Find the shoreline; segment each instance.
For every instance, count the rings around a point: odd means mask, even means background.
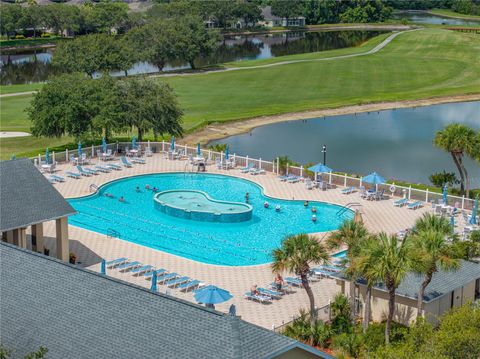
[[[387,102],[380,102],[358,105],[352,105],[316,110],[312,110],[273,115],[262,116],[244,120],[236,120],[219,123],[209,124],[200,129],[187,134],[181,140],[188,145],[195,145],[198,143],[205,145],[212,141],[221,139],[235,135],[246,133],[255,128],[275,123],[308,119],[327,116],[334,116],[387,110],[405,108],[420,107],[433,105],[450,103],[480,101],[480,93],[476,94],[448,96],[444,97],[438,97],[415,100],[411,100]]]

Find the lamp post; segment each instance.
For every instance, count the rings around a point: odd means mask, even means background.
[[[326,145],[323,145],[322,151],[323,155],[323,164],[325,167],[326,163],[326,157],[327,149]]]

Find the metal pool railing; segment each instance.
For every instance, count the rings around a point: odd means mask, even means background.
[[[428,190],[422,190],[414,188],[402,186],[392,183],[388,184],[377,185],[379,190],[396,197],[404,197],[410,200],[418,200],[426,203],[442,201],[442,193],[433,192]],[[280,172],[280,165],[278,157],[271,161],[265,160],[261,158],[254,158],[247,156],[241,156],[234,153],[229,155],[229,159],[235,163],[237,167],[246,167],[250,166],[277,174],[277,176]],[[342,174],[338,173],[326,173],[317,175],[330,184],[345,187],[360,187],[363,185],[361,177],[356,177],[350,176],[346,173]],[[161,153],[167,156],[171,151],[171,146],[170,142],[163,141],[159,142],[151,141],[146,142],[137,142],[137,146],[144,148],[149,148],[154,153]],[[447,195],[447,204],[465,210],[472,210],[475,200],[461,196]],[[50,159],[60,163],[70,162],[72,156],[77,157],[77,150],[67,150],[60,152],[51,152]],[[201,155],[211,163],[224,162],[226,156],[224,152],[218,152],[207,149],[201,149]],[[111,150],[112,153],[119,155],[126,153],[131,146],[131,142],[116,142],[107,145],[107,150]],[[101,157],[103,150],[102,145],[94,146],[93,145],[82,148],[82,153],[90,159]],[[195,157],[197,154],[197,148],[179,144],[174,144],[174,151],[180,153],[187,158],[190,156]],[[286,172],[291,175],[304,176],[307,172],[303,166],[291,166],[287,165]],[[40,154],[32,159],[37,166],[46,159],[44,155]]]

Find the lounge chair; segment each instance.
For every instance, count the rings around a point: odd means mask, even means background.
[[[407,206],[408,209],[412,209],[415,210],[423,206],[423,203],[420,201],[414,201],[416,202],[409,203]]]
[[[90,172],[85,171],[82,167],[83,166],[78,165],[77,167],[76,165],[77,170],[78,170],[80,175],[88,177],[92,175],[92,173]]]
[[[81,177],[81,174],[72,172],[70,171],[66,171],[66,175],[71,178],[78,179],[82,178]]]
[[[99,174],[99,172],[101,171],[90,168],[84,168],[85,171],[90,172],[90,173],[95,175]]]
[[[51,175],[48,177],[56,182],[65,182],[65,179],[63,177],[56,175]]]
[[[299,182],[302,178],[298,176],[294,176],[290,177],[290,178],[286,180],[286,182],[291,183],[295,183]]]
[[[153,275],[154,270],[153,272],[153,270],[151,271],[144,272],[143,277],[147,280],[151,280],[151,278]],[[160,276],[161,276],[167,273],[167,270],[165,269],[158,269],[156,270],[157,274],[157,279],[159,275]]]
[[[50,184],[56,184],[57,182],[52,178],[50,178],[46,179],[48,180]]]
[[[175,287],[178,285],[183,284],[191,280],[189,277],[185,276],[178,278],[167,281],[164,284],[170,288]]]
[[[281,181],[284,181],[290,177],[287,175],[283,175],[281,176],[276,177]]]
[[[298,278],[291,277],[287,277],[283,280],[290,285],[301,287],[303,287],[303,285],[302,281]]]
[[[305,188],[309,190],[312,190],[313,188],[313,184],[311,180],[307,180],[306,182],[305,180]]]
[[[202,283],[198,280],[192,280],[194,281],[186,282],[177,286],[177,290],[178,289],[181,291],[187,292],[188,291],[197,288]]]
[[[145,156],[150,157],[154,154],[153,153],[150,147],[147,147],[145,150]]]
[[[256,169],[255,168],[252,164],[248,164],[250,165],[244,167],[240,169],[241,173],[246,173],[250,172],[252,169]]]
[[[105,167],[115,170],[120,170],[122,169],[121,166],[120,166],[116,164],[107,164]]]
[[[394,204],[395,207],[401,207],[407,204],[408,203],[408,199],[406,198],[402,198],[402,199],[395,201]]]
[[[344,194],[349,194],[354,193],[357,189],[354,187],[347,187],[349,188],[342,189],[341,193]]]
[[[132,159],[131,157],[131,160],[133,163],[144,164],[146,163],[145,160],[137,157],[133,157]]]
[[[135,268],[130,271],[131,274],[134,275],[138,276],[146,272],[150,272],[154,270],[154,267],[150,265],[146,265],[142,266]]]
[[[105,264],[107,268],[111,268],[125,263],[128,261],[128,258],[122,257],[123,258],[118,258],[113,260],[107,261]]]
[[[250,292],[248,292],[244,294],[244,297],[247,299],[259,302],[263,304],[272,302],[272,299],[268,296],[267,296],[260,294],[253,294]]]
[[[143,265],[140,262],[136,261],[132,262],[131,262],[120,265],[117,267],[116,268],[117,270],[122,271],[127,271],[138,267]]]
[[[264,174],[267,172],[263,169],[252,169],[250,172],[251,175],[255,175]]]
[[[121,161],[124,166],[128,168],[132,167],[132,163],[131,163],[127,160],[125,156],[121,156]]]
[[[111,168],[109,168],[105,166],[100,165],[96,165],[95,168],[97,170],[104,173],[108,173],[111,172]]]
[[[179,277],[180,276],[176,273],[171,273],[160,277],[157,277],[157,282],[159,283],[163,283],[172,279]]]
[[[275,290],[272,290],[264,288],[258,288],[258,290],[260,293],[260,294],[268,296],[272,298],[273,299],[280,299],[283,295],[284,294],[280,292]]]

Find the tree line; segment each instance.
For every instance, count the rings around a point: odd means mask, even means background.
[[[151,131],[156,138],[165,134],[181,136],[182,132],[181,120],[183,112],[179,105],[176,94],[168,84],[145,77],[126,78],[121,80],[105,76],[98,80],[91,79],[82,74],[69,74],[56,77],[44,85],[40,91],[35,95],[27,111],[30,120],[32,124],[31,133],[36,136],[59,137],[66,135],[74,137],[77,141],[83,139],[110,138],[113,133],[120,133],[124,131],[137,130],[139,142],[145,133]]]
[[[427,10],[435,8],[445,9],[449,9],[462,14],[471,15],[480,15],[480,0],[385,0],[386,4],[391,7],[395,9],[404,10]]]

